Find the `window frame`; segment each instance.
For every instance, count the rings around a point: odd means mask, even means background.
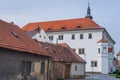
[[[72,40],[75,40],[75,34],[72,34],[71,37]]]
[[[63,40],[64,38],[64,36],[62,35],[58,35],[58,40]]]
[[[44,74],[45,72],[45,62],[41,62],[40,73],[40,74]]]
[[[93,38],[93,34],[91,33],[88,34],[88,39],[92,39]]]
[[[85,48],[79,48],[79,54],[85,54]]]
[[[50,40],[53,40],[53,36],[48,36]]]
[[[75,66],[75,71],[77,71],[77,67],[78,68],[76,64]]]
[[[102,50],[103,48],[103,53],[108,53],[108,51],[107,47],[103,47]]]
[[[94,61],[91,61],[91,67],[98,67],[98,62],[96,60],[92,60]]]
[[[80,39],[84,39],[83,34],[80,34]]]
[[[99,47],[98,49],[98,53],[101,53],[101,49]]]
[[[22,61],[23,66],[22,64],[23,69],[22,67],[23,73],[24,74],[30,75],[29,74],[31,73],[32,63],[31,61]]]

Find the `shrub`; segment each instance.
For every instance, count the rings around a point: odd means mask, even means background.
[[[56,80],[65,80],[63,78],[59,78]]]
[[[120,74],[120,71],[119,70],[114,70],[116,71],[112,73],[114,74]]]
[[[116,74],[116,78],[120,78],[120,74]]]

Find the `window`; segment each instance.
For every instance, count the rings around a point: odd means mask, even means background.
[[[83,39],[83,34],[80,34],[80,39]]]
[[[58,40],[63,40],[63,35],[59,35],[58,38]]]
[[[45,39],[46,39],[45,35],[44,38]]]
[[[41,35],[38,36],[41,38]]]
[[[77,71],[77,65],[75,65],[75,71]]]
[[[92,33],[88,34],[88,39],[92,39],[92,34],[90,34]]]
[[[76,39],[75,38],[75,34],[72,34],[72,40]]]
[[[103,47],[103,53],[107,53],[107,47]]]
[[[75,48],[73,50],[75,53]]]
[[[62,27],[61,29],[66,29],[66,27]]]
[[[97,61],[91,61],[91,67],[97,67]]]
[[[17,38],[19,38],[18,34],[15,32],[10,32]]]
[[[84,48],[80,48],[79,50],[79,54],[85,54],[85,49]]]
[[[49,36],[49,39],[52,40],[53,40],[53,36]]]
[[[100,48],[98,48],[98,53],[100,53]]]
[[[45,68],[45,62],[41,62],[41,68],[40,73],[43,74],[44,74]]]
[[[81,26],[77,26],[76,28],[83,28]]]
[[[49,31],[53,29],[51,28],[46,29]]]
[[[23,74],[30,74],[31,72],[31,61],[23,61]]]

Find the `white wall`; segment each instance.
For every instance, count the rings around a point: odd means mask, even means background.
[[[41,29],[39,32],[34,31],[28,32],[26,33],[31,37],[33,38],[31,39],[37,39],[38,41],[47,42],[51,43],[51,42],[47,35],[44,31],[44,30]]]
[[[120,56],[117,56],[118,64],[119,66],[120,64]]]
[[[67,43],[71,48],[75,48],[76,49],[76,53],[78,53],[80,47],[81,48],[85,48],[85,54],[79,54],[82,58],[86,60],[87,64],[86,65],[86,71],[90,71],[92,70],[91,65],[91,61],[94,60],[98,61],[99,64],[98,56],[97,58],[98,54],[98,48],[97,43],[101,38],[102,40],[102,31],[100,30],[82,30],[84,31],[80,30],[82,31],[70,31],[66,32],[68,31],[61,32],[57,32],[47,33],[49,35],[47,36],[52,35],[54,36],[53,43],[56,43],[57,41],[58,35],[62,35],[60,34],[64,35],[64,39],[62,40],[58,40],[58,43]],[[95,68],[94,69],[95,72],[100,72],[100,66],[99,66]],[[92,39],[88,39],[88,34],[91,33],[92,33],[93,37]],[[75,34],[75,40],[71,40],[71,35],[74,34]],[[85,39],[80,39],[80,36],[78,35],[83,34],[84,38]]]
[[[120,56],[117,56],[118,61],[120,61]]]
[[[72,63],[71,68],[70,76],[71,75],[84,75],[85,73],[85,64],[83,63]],[[77,66],[77,71],[75,71],[75,66]]]

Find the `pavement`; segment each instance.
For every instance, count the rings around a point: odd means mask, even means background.
[[[120,80],[120,79],[115,78],[114,76],[110,76],[109,74],[91,74],[87,76],[86,77],[84,80]]]
[[[120,80],[120,79],[115,78],[115,77],[108,74],[87,74],[86,78],[84,79],[65,79],[68,80]]]

